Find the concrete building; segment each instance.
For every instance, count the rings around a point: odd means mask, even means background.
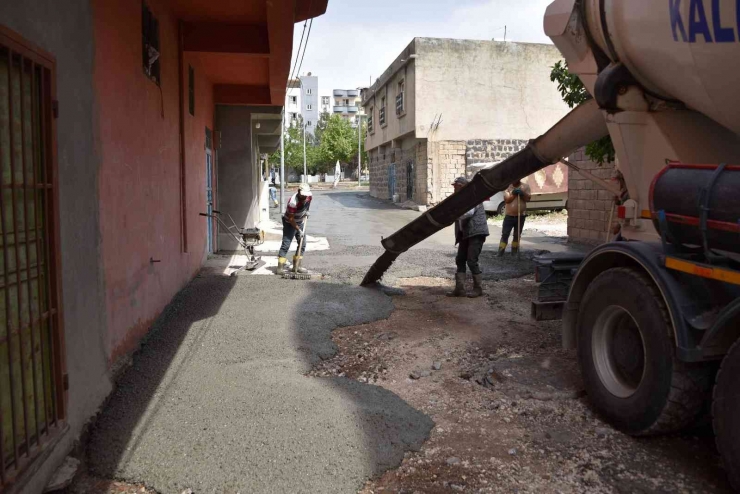
[[[285,122],[286,128],[296,121],[299,114],[306,126],[306,131],[313,135],[320,113],[318,87],[318,76],[313,76],[309,73],[305,76],[301,76],[288,82],[288,87],[285,104],[286,118]]]
[[[362,105],[368,117],[368,135],[365,144],[369,154],[370,192],[374,197],[410,200],[422,205],[436,204],[452,193],[451,181],[455,176],[464,175],[468,164],[500,161],[524,147],[528,140],[543,133],[567,113],[568,109],[549,77],[551,67],[562,58],[555,46],[538,44],[423,38],[415,38],[371,87],[362,90]],[[530,184],[535,193],[537,184]]]
[[[0,3],[0,198],[1,207],[0,316],[5,335],[0,341],[0,492],[40,492],[113,388],[117,373],[174,295],[196,275],[210,251],[234,248],[223,240],[214,224],[198,214],[215,208],[231,215],[241,227],[250,227],[260,216],[259,200],[263,191],[259,155],[274,150],[279,143],[280,117],[290,68],[294,23],[323,14],[328,0],[248,0],[222,3],[199,0],[70,0],[63,2],[28,0]]]
[[[364,111],[361,102],[361,94],[359,89],[333,89],[333,98],[334,102],[331,113],[340,115],[346,120],[350,121],[353,125],[357,123],[358,119],[358,115],[363,115]]]

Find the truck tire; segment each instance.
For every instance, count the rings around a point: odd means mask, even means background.
[[[578,320],[578,359],[587,393],[596,411],[617,428],[631,435],[648,435],[678,430],[692,423],[701,412],[711,386],[711,368],[704,364],[687,364],[676,359],[672,325],[661,294],[647,275],[635,269],[619,267],[607,270],[595,278],[590,284],[580,305]]]
[[[740,491],[740,391],[738,391],[738,383],[740,383],[740,339],[733,344],[733,345],[723,360],[717,376],[713,394],[712,412],[714,429],[717,447],[722,457],[723,462],[733,488]]]

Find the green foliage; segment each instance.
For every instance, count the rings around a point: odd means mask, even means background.
[[[579,78],[575,75],[570,73],[566,62],[562,61],[558,61],[552,68],[550,76],[551,81],[556,82],[564,102],[571,108],[576,106],[591,98]],[[586,146],[585,153],[588,158],[600,165],[606,162],[614,161],[615,157],[615,151],[610,137],[608,135],[598,140],[593,142]]]
[[[298,174],[303,174],[303,124],[302,117],[299,115],[297,119],[291,123],[284,136],[285,162],[285,166],[286,170],[295,170]],[[280,163],[281,153],[280,146],[268,159],[270,166],[279,167]],[[309,155],[308,152],[310,135],[307,134],[306,148],[307,152],[307,159]],[[307,160],[307,166],[311,163]]]
[[[315,138],[306,133],[306,163],[309,174],[326,173],[333,172],[336,162],[345,163],[357,163],[358,140],[357,129],[339,115],[331,115],[323,112],[314,130]],[[298,174],[303,174],[303,122],[300,115],[297,120],[290,125],[285,134],[285,169],[294,169]],[[268,158],[269,166],[280,166],[280,148]],[[362,144],[363,162],[367,163],[367,156],[364,150],[364,137],[366,133],[366,127],[363,123],[361,131],[363,135]]]

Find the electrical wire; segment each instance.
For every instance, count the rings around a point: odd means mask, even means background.
[[[306,38],[306,41],[304,46],[303,53],[301,56],[301,60],[300,64],[298,68],[298,74],[300,74],[300,70],[302,67],[302,65],[305,54],[310,36],[310,34],[312,26],[313,18],[310,21]]]
[[[308,21],[304,21],[304,25],[302,34],[296,54],[296,58],[293,64],[293,68],[288,79],[286,89],[290,87],[290,83],[293,78],[296,74],[295,72],[298,64],[298,60],[306,31],[306,26],[307,28]]]

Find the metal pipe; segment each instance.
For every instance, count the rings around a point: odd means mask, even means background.
[[[574,150],[608,134],[607,127],[602,113],[594,100],[589,100],[574,109],[544,134],[528,144],[524,149],[492,168],[479,171],[470,182],[458,192],[453,194],[425,213],[381,242],[386,251],[373,265],[364,277],[361,285],[366,286],[378,281],[398,256],[418,243],[451,224],[465,212],[480,204],[492,195],[505,189],[510,184],[543,168],[560,160]]]
[[[284,203],[284,144],[285,122],[285,111],[283,108],[281,123],[281,137],[280,144],[281,150],[280,173],[280,208],[282,208]]]

